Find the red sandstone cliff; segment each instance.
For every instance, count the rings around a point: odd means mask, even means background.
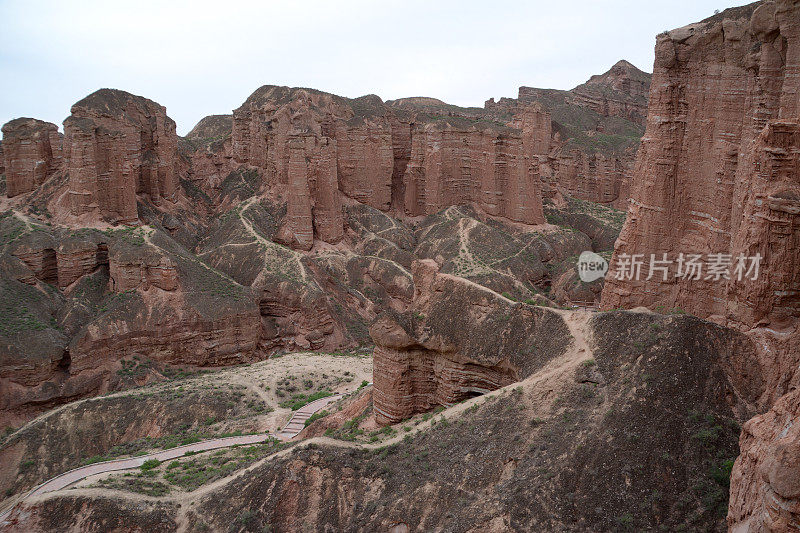
[[[120,90],[100,89],[72,106],[71,115],[65,121],[65,163],[69,178],[68,196],[70,213],[75,216],[99,217],[112,222],[133,223],[138,220],[136,194],[144,194],[157,205],[164,198],[174,200],[177,188],[175,123],[166,114],[165,108],[150,100]]]
[[[448,206],[473,203],[488,214],[527,224],[539,224],[544,222],[538,166],[531,156],[526,153],[523,137],[517,132],[488,128],[479,129],[473,125],[463,125],[444,123],[420,124],[412,132],[411,154],[403,179],[405,212],[411,216],[432,214]]]
[[[9,122],[2,127],[3,139],[3,147],[2,156],[4,160],[4,171],[6,175],[6,186],[7,196],[11,197],[32,191],[44,182],[48,175],[59,167],[61,163],[62,140],[56,125],[35,119],[29,118],[19,118]]]
[[[541,183],[544,198],[554,198],[560,193],[622,209],[627,207],[633,165],[646,111],[650,75],[640,71],[625,61],[621,61],[605,74],[593,77],[586,83],[569,91],[520,87],[517,99],[503,98],[496,102],[492,98],[485,103],[484,115],[522,129],[529,147],[525,152],[538,160]]]
[[[383,211],[392,209],[413,216],[432,213],[451,205],[474,203],[490,214],[529,224],[544,223],[537,169],[527,151],[522,132],[499,123],[487,125],[477,120],[459,119],[438,120],[435,116],[403,110],[395,112],[375,96],[348,99],[314,90],[267,86],[256,91],[234,114],[232,154],[235,161],[258,169],[264,174],[266,186],[287,202],[287,221],[278,235],[278,241],[297,249],[310,250],[315,238],[330,243],[337,243],[343,236],[342,204],[355,201]],[[549,140],[549,120],[535,123],[525,120],[525,138],[538,149]],[[540,126],[544,133],[535,130]]]
[[[676,307],[747,331],[762,349],[761,360],[768,390],[762,402],[766,405],[797,386],[800,342],[800,179],[800,1],[779,0],[731,9],[704,21],[662,34],[658,38],[646,133],[637,157],[627,222],[616,245],[615,258],[638,253],[648,256],[719,253],[762,257],[758,279],[709,280],[705,271],[700,279],[675,278],[675,264],[667,282],[660,282],[660,275],[647,282],[647,266],[640,281],[607,279],[602,298],[603,308],[646,306]],[[779,411],[746,425],[742,438],[742,455],[734,468],[729,519],[732,528],[749,524],[751,531],[784,531],[789,523],[797,523],[800,492],[777,480],[800,477],[797,460],[771,461],[769,449],[797,450],[797,435],[776,428],[796,403],[783,399],[773,409]]]

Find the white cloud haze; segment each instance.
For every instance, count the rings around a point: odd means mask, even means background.
[[[649,72],[652,68],[655,34],[709,17],[716,10],[747,3],[722,4],[709,0],[507,1],[364,0],[284,2],[262,1],[86,1],[0,0],[0,124],[25,115],[61,124],[73,103],[101,87],[122,89],[160,102],[178,124],[178,134],[185,134],[199,119],[210,114],[230,113],[262,84],[311,87],[350,97],[373,93],[384,99],[423,95],[465,106],[481,106],[489,97],[516,96],[519,85],[568,89],[605,70],[622,58]]]

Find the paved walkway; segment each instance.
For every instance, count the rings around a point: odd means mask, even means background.
[[[92,475],[114,471],[138,468],[147,460],[156,459],[162,462],[184,456],[188,452],[198,452],[239,445],[248,445],[260,443],[275,437],[282,441],[290,440],[299,434],[305,426],[305,421],[318,411],[342,397],[341,393],[316,400],[295,411],[285,427],[276,434],[262,434],[246,435],[212,439],[177,447],[143,456],[100,462],[73,469],[50,479],[34,488],[8,509],[0,514],[1,523],[15,506],[26,498],[32,496],[62,489]]]

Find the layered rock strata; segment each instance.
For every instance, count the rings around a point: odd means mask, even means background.
[[[458,277],[439,273],[435,261],[414,261],[412,268],[415,290],[411,310],[405,314],[385,314],[370,327],[370,333],[376,345],[374,352],[374,411],[379,424],[394,423],[439,405],[447,406],[520,380],[529,375],[553,355],[564,351],[570,342],[569,330],[559,315],[551,311],[511,301],[490,290]],[[532,342],[538,331],[550,331],[545,341]]]
[[[616,247],[616,257],[635,254],[663,256],[677,260],[679,254],[730,254],[727,279],[704,270],[700,276],[677,277],[677,265],[673,265],[666,283],[661,275],[648,279],[608,279],[603,295],[603,307],[657,306],[676,307],[750,330],[773,329],[777,334],[764,333],[766,344],[776,343],[788,360],[776,363],[770,374],[778,396],[785,390],[788,376],[780,376],[787,369],[796,367],[798,351],[794,340],[800,312],[800,249],[797,245],[800,184],[797,171],[800,151],[797,68],[800,61],[800,7],[794,2],[768,2],[724,12],[724,16],[659,35],[648,125],[637,160],[629,215]],[[759,273],[738,275],[735,270],[739,256],[760,258]]]
[[[639,253],[644,261],[642,276],[608,277],[602,295],[603,308],[647,306],[679,309],[745,330],[757,343],[766,387],[760,403],[767,406],[797,386],[800,357],[800,217],[800,1],[776,0],[730,9],[706,20],[658,36],[647,126],[636,162],[628,218],[616,246],[614,263]],[[732,475],[729,526],[754,531],[785,531],[787,527],[797,527],[797,509],[800,493],[788,480],[800,478],[790,420],[799,414],[791,397],[779,400],[770,413],[749,422],[742,433],[742,456],[737,460]],[[700,275],[679,275],[677,260],[695,253],[704,261]],[[666,282],[660,273],[647,280],[651,254],[660,259],[666,254],[673,262]]]
[[[528,224],[540,224],[544,222],[538,168],[526,153],[524,140],[516,133],[502,133],[492,129],[462,128],[426,124],[412,132],[411,156],[403,178],[406,213],[413,216],[432,214],[450,205],[474,204],[489,214]]]
[[[72,108],[71,115],[64,121],[66,168],[69,174],[68,196],[71,214],[77,216],[90,213],[112,222],[135,223],[138,219],[136,195],[141,193],[157,205],[165,198],[174,201],[177,187],[176,162],[177,136],[175,122],[166,115],[166,109],[153,101],[118,90],[102,89],[77,102]]]
[[[8,198],[32,191],[44,182],[48,175],[60,166],[62,155],[62,137],[55,124],[31,118],[19,118],[9,122],[2,127],[3,141],[3,149],[0,155],[4,160],[4,171],[6,175],[6,191]]]
[[[640,70],[626,60],[619,60],[607,73],[592,76],[587,82],[572,89],[572,99],[576,104],[587,107],[604,116],[615,116],[627,119],[644,125],[647,117],[647,105],[651,79],[650,75]]]

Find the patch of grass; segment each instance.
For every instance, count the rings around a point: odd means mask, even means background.
[[[157,459],[151,459],[144,461],[140,468],[143,472],[144,471],[152,470],[158,467],[161,463],[162,462]]]
[[[303,394],[293,394],[290,399],[280,403],[280,407],[285,408],[289,408],[294,411],[299,409],[316,400],[334,395],[330,390],[325,389],[309,395]]]
[[[307,427],[315,421],[320,419],[323,418],[329,414],[330,413],[326,410],[322,410],[311,415],[304,423],[304,427]]]

